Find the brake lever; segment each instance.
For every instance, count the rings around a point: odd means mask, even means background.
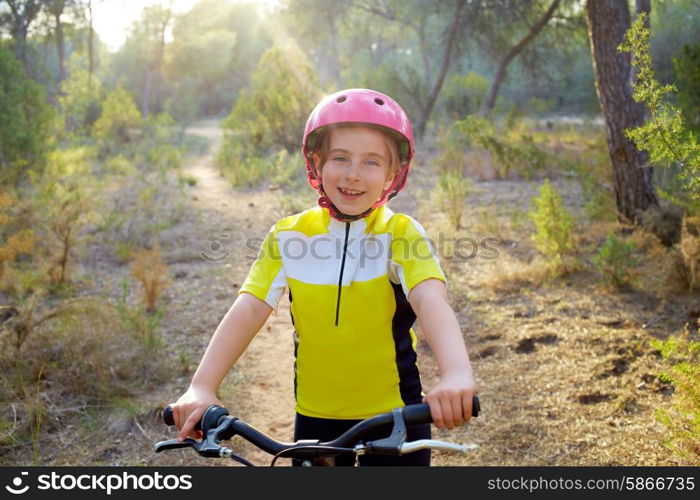
[[[422,446],[429,442],[438,449],[442,442],[430,440],[422,440],[406,443],[407,431],[406,420],[404,416],[404,408],[400,407],[392,410],[393,426],[390,436],[386,438],[368,442],[358,445],[355,449],[356,453],[360,454],[369,453],[380,453],[388,455],[399,455],[410,452],[409,450],[421,449],[414,446]],[[454,445],[446,442],[447,446],[442,449],[449,451],[458,451],[465,453],[472,448],[471,445]],[[473,395],[472,416],[477,418],[481,410],[479,398]],[[413,443],[419,443],[415,445]]]
[[[179,441],[175,439],[160,442],[155,445],[155,451],[158,453],[167,450],[191,447],[200,455],[206,457],[220,457],[224,448],[218,444],[219,440],[217,434],[218,428],[209,431],[206,438],[201,441],[197,441],[193,439],[188,438],[183,441]]]
[[[424,449],[433,449],[451,452],[458,452],[464,454],[479,448],[479,445],[475,443],[460,444],[428,439],[415,440],[417,441],[406,442],[401,445],[399,453],[402,455]]]
[[[182,441],[175,439],[160,442],[155,445],[155,451],[160,452],[165,450],[191,447],[195,449],[199,455],[206,457],[221,457],[224,451],[228,449],[219,445],[220,440],[230,439],[233,435],[233,431],[230,428],[230,423],[237,419],[234,417],[229,417],[229,419],[224,421],[217,427],[208,430],[203,440],[199,441],[189,438]]]
[[[362,452],[372,452],[390,455],[399,455],[401,452],[401,446],[405,443],[407,435],[407,430],[403,414],[403,408],[397,408],[392,410],[393,422],[393,428],[390,436],[383,439],[367,442],[362,448]]]
[[[176,439],[172,439],[164,441],[159,442],[155,444],[155,452],[159,453],[166,450],[184,448],[191,447],[198,451],[199,446],[199,442],[195,440],[187,437],[184,441],[180,441]]]

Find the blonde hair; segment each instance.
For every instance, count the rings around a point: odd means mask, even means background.
[[[371,124],[359,123],[342,123],[340,124],[334,124],[327,127],[320,131],[316,143],[318,148],[313,152],[319,155],[319,163],[314,165],[319,174],[329,155],[331,131],[335,129],[350,127],[366,127],[382,133],[389,157],[389,165],[388,178],[393,178],[398,172],[401,165],[398,146],[396,142],[393,138],[383,127]]]

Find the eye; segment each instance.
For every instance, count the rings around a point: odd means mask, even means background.
[[[380,166],[380,162],[376,160],[372,159],[368,159],[366,162],[367,165],[372,166]]]
[[[334,158],[333,156],[333,161],[339,162],[343,162],[347,161],[347,158],[343,156],[335,156]]]

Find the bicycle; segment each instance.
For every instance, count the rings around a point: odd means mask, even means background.
[[[209,458],[229,458],[247,466],[256,466],[246,459],[235,454],[233,450],[219,444],[223,440],[228,440],[238,435],[267,453],[274,456],[269,466],[274,466],[278,459],[284,457],[301,460],[301,466],[332,466],[332,458],[339,454],[353,453],[357,456],[368,454],[401,455],[424,449],[433,449],[445,451],[467,453],[479,446],[475,444],[461,445],[444,441],[425,439],[406,442],[407,426],[432,423],[429,405],[422,403],[405,406],[361,421],[332,441],[322,442],[318,440],[301,440],[291,443],[277,441],[236,417],[230,415],[226,408],[214,405],[208,408],[195,428],[202,431],[203,437],[201,441],[189,438],[182,441],[175,439],[157,442],[154,449],[158,453],[168,450],[191,447],[201,456]],[[390,426],[392,430],[386,438],[364,442],[362,437],[372,432]],[[163,413],[163,420],[166,425],[174,425],[171,405],[167,406]],[[480,402],[477,396],[473,396],[472,417],[478,417],[480,410]]]

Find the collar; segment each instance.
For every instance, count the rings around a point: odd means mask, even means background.
[[[339,236],[344,237],[346,233],[346,227],[348,223],[351,226],[348,234],[350,238],[358,238],[374,230],[377,225],[386,222],[393,213],[387,206],[381,205],[373,210],[369,215],[360,219],[348,222],[341,221],[331,216],[328,208],[322,208],[325,217],[328,221],[328,231],[333,234]]]

